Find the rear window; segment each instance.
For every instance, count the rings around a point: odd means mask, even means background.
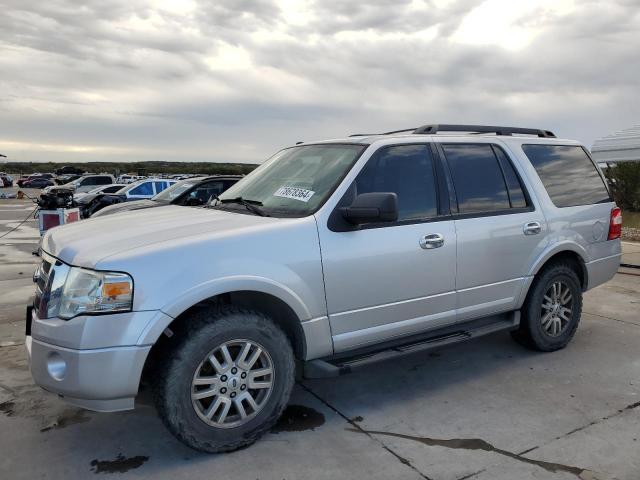
[[[603,180],[595,166],[582,147],[578,146],[566,146],[531,144],[522,146],[523,150],[536,170],[552,201],[556,207],[566,207],[607,202],[612,201]]]
[[[94,183],[97,185],[105,185],[113,183],[112,180],[112,178],[108,176],[101,176],[96,178]]]

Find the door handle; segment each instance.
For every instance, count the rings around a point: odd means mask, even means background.
[[[444,243],[444,235],[437,233],[429,234],[424,236],[420,238],[419,243],[421,248],[426,249],[432,249],[442,247]]]
[[[530,222],[526,223],[523,227],[523,231],[525,235],[534,235],[538,234],[542,231],[542,227],[540,223],[541,222],[533,221],[535,222]]]

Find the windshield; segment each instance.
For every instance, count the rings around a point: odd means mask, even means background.
[[[167,203],[171,202],[196,184],[197,181],[191,180],[184,180],[174,184],[164,190],[153,197],[152,196],[152,200]]]
[[[230,208],[246,210],[241,203],[230,203],[228,202],[239,197],[243,200],[259,205],[261,210],[272,216],[302,217],[313,213],[320,207],[342,179],[367,146],[356,144],[321,144],[295,147],[282,150],[244,178],[220,195],[220,200],[227,201],[222,205],[214,203],[219,208]]]

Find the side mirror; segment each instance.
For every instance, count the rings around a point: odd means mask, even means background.
[[[343,218],[351,224],[358,225],[369,223],[386,222],[392,222],[397,220],[398,216],[397,194],[390,192],[373,192],[358,195],[350,206],[340,208]]]

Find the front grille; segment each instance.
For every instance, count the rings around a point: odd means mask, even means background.
[[[43,255],[41,264],[37,268],[36,272],[34,274],[34,281],[36,285],[35,297],[33,306],[35,311],[39,318],[46,318],[46,303],[48,302],[50,293],[50,276],[53,265],[52,259]]]
[[[35,297],[33,306],[38,318],[48,318],[49,312],[57,312],[62,295],[65,281],[70,267],[59,260],[43,252],[42,253],[42,262],[34,274],[34,281],[36,285]]]

